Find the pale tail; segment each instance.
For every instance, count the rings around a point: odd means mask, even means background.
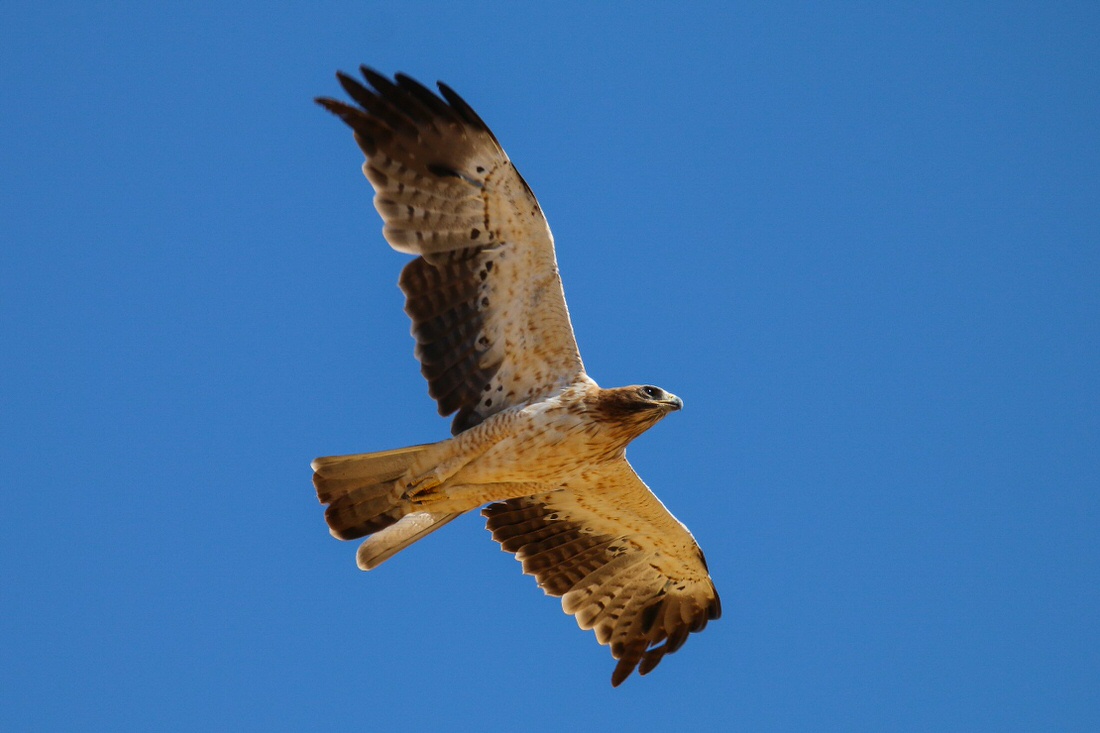
[[[460,516],[461,512],[448,514],[424,512],[416,512],[407,515],[396,523],[371,536],[362,543],[357,553],[357,565],[364,570],[371,570],[408,546]]]
[[[376,567],[394,554],[459,516],[455,514],[410,513],[412,508],[402,496],[404,489],[401,479],[416,456],[432,445],[428,444],[383,452],[319,458],[313,461],[314,483],[320,502],[329,505],[324,516],[334,537],[347,540],[373,535],[361,546],[357,556],[359,566],[365,570]]]

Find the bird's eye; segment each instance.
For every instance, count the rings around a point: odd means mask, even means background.
[[[644,386],[642,390],[646,396],[655,399],[659,397],[662,391],[658,388],[653,386]]]

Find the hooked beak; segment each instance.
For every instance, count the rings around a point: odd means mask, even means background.
[[[677,411],[682,410],[684,404],[681,398],[670,393],[667,400],[663,401],[667,404],[670,411]]]

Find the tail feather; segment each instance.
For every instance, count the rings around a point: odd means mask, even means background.
[[[317,458],[311,464],[312,469],[326,478],[372,477],[379,481],[395,479],[405,473],[413,457],[435,444],[423,444],[409,447],[379,452]]]
[[[388,482],[383,484],[362,486],[334,499],[326,509],[325,516],[331,532],[337,539],[348,540],[363,537],[379,531],[397,522],[409,512],[409,507],[403,499],[403,488],[395,482]]]
[[[411,507],[403,497],[404,486],[399,479],[404,476],[415,457],[431,444],[375,453],[318,458],[311,464],[314,471],[314,483],[320,502],[328,505],[325,516],[332,534],[339,539],[354,539],[378,532],[394,524],[411,511]]]
[[[357,565],[364,570],[370,570],[376,568],[395,554],[460,516],[462,513],[439,514],[428,512],[415,512],[404,516],[401,520],[371,536],[360,545],[357,554]]]

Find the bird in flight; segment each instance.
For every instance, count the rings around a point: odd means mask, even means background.
[[[619,660],[610,681],[617,687],[637,668],[643,676],[720,614],[720,602],[703,554],[688,529],[670,513],[635,472],[625,457],[626,445],[683,404],[679,397],[651,384],[602,390],[585,372],[566,307],[551,232],[535,196],[480,116],[446,84],[438,83],[438,95],[402,73],[392,79],[361,66],[364,83],[340,72],[336,77],[354,104],[323,97],[316,101],[350,126],[366,160],[362,168],[373,189],[385,239],[395,250],[414,256],[399,277],[422,371],[441,415],[454,415],[450,439],[401,449],[313,460],[314,484],[332,535],[343,540],[366,538],[357,552],[357,566],[367,571],[464,513],[481,507],[494,540],[516,557],[547,594],[561,598],[562,608]]]

